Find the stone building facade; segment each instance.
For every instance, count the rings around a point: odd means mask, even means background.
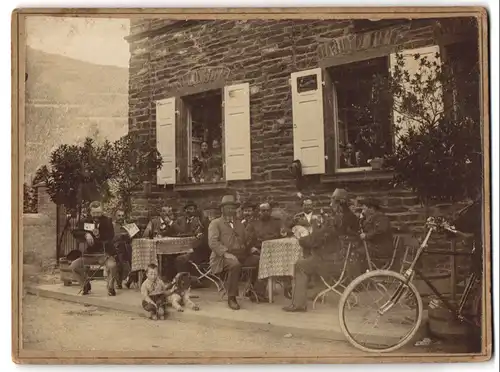
[[[250,198],[258,202],[269,199],[293,213],[300,208],[297,184],[289,169],[294,160],[300,160],[303,168],[302,194],[313,194],[319,206],[326,206],[333,189],[342,186],[357,196],[373,195],[381,198],[395,224],[421,225],[423,211],[412,192],[391,187],[391,170],[377,169],[366,163],[344,166],[340,155],[352,139],[359,135],[343,124],[341,119],[353,120],[348,111],[349,100],[366,93],[348,89],[356,83],[366,81],[365,77],[389,71],[395,52],[428,53],[431,58],[439,52],[439,58],[460,57],[460,50],[470,51],[468,59],[463,54],[465,70],[478,61],[478,35],[474,19],[353,21],[349,20],[294,20],[272,21],[260,20],[176,21],[161,19],[137,20],[133,19],[129,39],[131,53],[129,83],[129,131],[158,147],[164,162],[162,169],[152,176],[152,186],[149,192],[138,190],[134,197],[134,218],[143,224],[162,202],[180,209],[187,199],[196,201],[204,210],[215,211],[221,195],[234,192],[242,201]],[[222,179],[193,182],[193,159],[199,155],[201,142],[211,143],[214,138],[222,143]],[[390,125],[381,129],[384,134],[382,142],[390,146],[395,141],[391,134],[392,112],[389,107],[385,114]],[[205,125],[214,127],[214,134],[196,127]],[[377,157],[374,152],[364,158]],[[479,88],[476,104],[479,108]]]

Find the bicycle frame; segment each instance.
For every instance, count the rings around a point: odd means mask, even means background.
[[[423,241],[419,247],[415,256],[410,266],[403,275],[407,281],[399,285],[395,292],[391,297],[378,311],[379,315],[382,315],[393,307],[401,298],[405,293],[408,287],[408,283],[412,281],[415,274],[426,283],[426,284],[436,296],[445,306],[449,311],[453,312],[456,318],[469,324],[477,326],[473,321],[464,316],[463,311],[478,276],[474,269],[467,280],[466,286],[458,304],[459,305],[452,305],[449,300],[445,298],[426,276],[419,270],[415,268],[418,261],[427,248],[428,242],[433,232],[437,230],[437,226],[431,226],[428,231]],[[450,228],[445,228],[449,231],[456,233],[458,232]],[[456,253],[450,253],[448,254],[459,255]],[[474,253],[474,247],[472,254]]]

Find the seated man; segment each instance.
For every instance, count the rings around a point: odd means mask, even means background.
[[[242,266],[249,267],[258,267],[259,257],[251,254],[247,242],[245,229],[241,223],[235,218],[237,209],[239,204],[232,195],[227,195],[223,197],[220,205],[222,213],[221,217],[213,220],[209,225],[208,234],[209,247],[212,251],[210,258],[210,264],[213,271],[216,274],[226,271],[227,273],[226,287],[228,296],[228,306],[234,310],[239,310],[240,306],[236,300],[239,290],[239,280]],[[260,298],[265,299],[265,284],[261,281],[257,281],[257,270],[255,270],[254,284],[254,288]]]
[[[310,253],[305,258],[298,260],[295,266],[294,284],[292,298],[292,304],[282,309],[288,312],[303,312],[307,310],[307,292],[309,280],[315,275],[319,275],[324,277],[330,275],[340,276],[342,272],[345,258],[342,255],[340,237],[356,229],[357,219],[348,208],[341,209],[342,213],[337,209],[338,200],[344,200],[344,205],[347,198],[347,193],[340,193],[336,190],[331,196],[332,216],[328,217],[321,227],[318,226],[311,234],[300,239],[299,241],[303,249]]]
[[[148,224],[143,234],[143,238],[147,238],[151,239],[159,237],[173,237],[177,236],[179,232],[179,228],[176,223],[174,213],[172,208],[164,205],[161,208],[159,216],[153,217]],[[162,260],[161,271],[165,280],[171,280],[175,275],[175,269],[174,260],[168,257]]]
[[[320,216],[313,213],[313,206],[314,208],[313,202],[311,198],[305,198],[302,203],[303,211],[295,215],[293,219],[293,226],[301,226],[305,228],[309,234],[310,234],[317,229],[321,227],[321,220]]]
[[[362,216],[361,223],[362,231],[360,235],[361,239],[366,241],[368,249],[370,255],[370,259],[375,266],[380,269],[390,264],[394,252],[392,231],[390,221],[387,215],[384,214],[380,207],[380,202],[376,199],[370,197],[359,202],[362,207]],[[400,268],[394,267],[393,269],[397,270]]]
[[[245,226],[245,229],[247,227],[249,223],[250,223],[258,218],[258,213],[256,204],[249,201],[246,202],[242,204],[242,215],[243,215],[241,223]]]
[[[127,231],[123,226],[127,224],[125,220],[125,211],[118,209],[115,215],[115,220],[113,224],[114,230],[114,238],[113,240],[117,255],[117,289],[123,289],[123,282],[129,274],[131,269],[132,255],[132,247],[131,245],[132,239]]]
[[[85,231],[84,235],[88,246],[85,253],[100,255],[95,257],[80,257],[73,261],[69,266],[82,287],[82,294],[87,295],[91,289],[90,283],[87,279],[87,266],[95,264],[105,265],[107,272],[107,287],[109,296],[115,296],[116,294],[114,283],[115,283],[117,276],[116,252],[113,244],[114,232],[112,220],[108,217],[104,216],[101,202],[95,201],[90,204],[90,216],[83,220],[80,225],[80,230]]]
[[[143,234],[143,238],[147,238],[151,239],[157,237],[176,236],[178,233],[178,227],[175,223],[172,208],[168,206],[163,206],[160,211],[159,216],[152,218],[149,222]]]
[[[208,246],[207,232],[208,234],[208,222],[203,217],[194,202],[190,201],[184,206],[185,216],[179,218],[176,224],[179,235],[186,236],[194,236],[197,240],[193,248],[193,252],[178,256],[175,261],[175,265],[177,273],[182,272],[192,272],[192,267],[189,262],[191,261],[197,264],[208,262],[211,250]]]
[[[269,203],[264,203],[259,206],[260,218],[251,222],[246,229],[248,244],[251,248],[251,253],[260,254],[261,247],[263,241],[268,240],[277,239],[281,237],[282,223],[280,219],[271,216],[271,207]]]

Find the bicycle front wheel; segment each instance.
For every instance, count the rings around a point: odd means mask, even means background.
[[[389,352],[397,350],[407,344],[415,335],[421,323],[423,306],[421,297],[412,283],[406,283],[406,279],[400,274],[389,270],[375,270],[361,275],[350,283],[341,297],[339,304],[339,322],[343,333],[350,343],[358,349],[367,352]]]

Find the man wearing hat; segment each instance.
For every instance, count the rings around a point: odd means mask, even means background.
[[[379,200],[372,198],[367,198],[359,201],[359,203],[362,207],[362,212],[361,225],[362,231],[359,237],[367,243],[371,261],[375,264],[376,267],[381,268],[390,263],[393,253],[393,239],[390,219],[382,212]]]
[[[208,240],[211,251],[210,262],[211,268],[214,274],[218,274],[223,271],[227,271],[226,287],[228,298],[228,306],[234,310],[239,310],[240,306],[235,298],[238,296],[238,285],[242,266],[247,267],[258,267],[259,257],[251,254],[247,241],[245,228],[241,222],[236,219],[236,212],[239,204],[233,195],[227,195],[222,198],[220,205],[222,214],[220,218],[215,219],[210,223],[208,231]],[[263,283],[259,281],[254,287],[255,291],[264,299],[265,287]]]
[[[338,218],[338,227],[340,228],[342,235],[353,235],[357,234],[359,227],[359,219],[352,211],[349,207],[349,197],[348,192],[344,189],[340,189],[336,188],[331,197],[331,201],[330,206],[332,210],[333,215]]]
[[[210,250],[208,246],[207,231],[208,224],[205,219],[202,217],[197,205],[192,201],[188,201],[184,207],[185,215],[179,218],[176,224],[180,235],[187,236],[193,236],[197,238],[192,253],[181,255],[176,258],[175,262],[176,272],[189,272],[193,270],[189,262],[191,261],[197,264],[208,262],[210,254]]]

